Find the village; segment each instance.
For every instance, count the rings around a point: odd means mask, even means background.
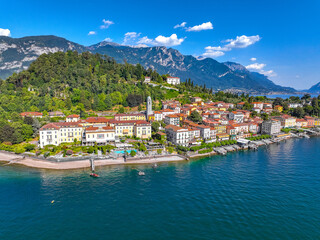
[[[49,117],[59,117],[66,120],[48,123],[40,128],[38,146],[42,151],[34,152],[39,158],[42,153],[45,158],[61,161],[90,159],[122,159],[126,161],[132,159],[145,159],[161,157],[169,157],[172,153],[185,159],[215,154],[224,154],[229,151],[251,148],[255,149],[259,146],[294,136],[309,136],[305,133],[317,133],[320,122],[318,118],[307,116],[301,119],[282,113],[283,107],[279,105],[273,106],[271,102],[252,102],[253,109],[244,111],[245,102],[233,103],[205,101],[199,97],[191,97],[191,103],[182,105],[179,101],[175,100],[162,101],[162,109],[158,111],[153,111],[151,97],[149,96],[146,102],[146,111],[114,114],[111,119],[101,116],[81,119],[80,115],[74,114],[65,117],[62,112],[49,112]],[[43,114],[39,112],[25,112],[20,114],[23,117],[42,118]],[[63,146],[62,151],[50,151],[57,146]],[[265,114],[269,118],[263,119],[260,114]],[[273,112],[279,113],[274,116],[268,116]],[[290,106],[294,108],[299,104]]]

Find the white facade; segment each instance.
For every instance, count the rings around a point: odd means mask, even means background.
[[[281,129],[281,123],[280,121],[268,120],[269,121],[264,121],[262,124],[261,131],[263,134],[267,134],[271,135],[280,133]]]
[[[167,83],[173,85],[181,84],[180,83],[180,78],[176,77],[168,77],[167,79]]]
[[[178,116],[174,115],[167,115],[166,117],[165,115],[164,122],[164,123],[168,125],[172,125],[179,126],[180,124],[180,118]]]
[[[166,128],[167,140],[176,145],[188,146],[190,138],[189,137],[189,133],[188,129],[183,128],[171,125],[168,125]]]

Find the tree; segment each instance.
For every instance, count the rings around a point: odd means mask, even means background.
[[[195,110],[196,111],[191,112],[190,116],[188,118],[192,121],[197,123],[202,122],[202,117],[199,112]]]
[[[156,121],[152,122],[152,131],[154,132],[158,132],[159,131],[160,123]]]
[[[300,118],[304,117],[305,113],[304,109],[302,107],[298,107],[294,109],[292,115],[295,117]]]
[[[132,150],[131,149],[130,156],[132,157],[136,156],[136,151]]]

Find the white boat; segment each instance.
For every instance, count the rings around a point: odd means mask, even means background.
[[[145,174],[145,172],[141,171],[139,171],[138,174],[140,176],[144,176]]]

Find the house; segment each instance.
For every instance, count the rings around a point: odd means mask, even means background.
[[[308,121],[304,119],[296,119],[296,127],[303,128],[303,127],[307,127],[308,125]]]
[[[202,98],[198,97],[192,97],[191,100],[192,103],[198,103],[202,101]]]
[[[209,126],[202,125],[198,125],[197,127],[200,131],[200,137],[205,140],[208,139],[212,138],[211,137],[210,135],[211,131],[211,127]]]
[[[117,121],[123,121],[140,120],[144,120],[145,122],[146,118],[146,115],[141,113],[133,113],[129,114],[123,113],[125,114],[116,114],[114,115],[114,119]]]
[[[82,144],[88,146],[92,146],[96,144],[99,145],[105,145],[110,143],[115,142],[115,129],[109,126],[97,127],[89,126],[91,127],[87,127],[84,131],[82,140]]]
[[[158,111],[154,111],[154,120],[157,121],[162,121],[163,120],[163,116],[162,112]]]
[[[273,112],[273,111],[272,107],[265,107],[262,112],[267,113],[268,113],[268,114]]]
[[[49,112],[48,114],[50,118],[55,117],[65,117],[64,113],[59,111],[55,111],[53,112]]]
[[[135,121],[112,121],[111,123],[110,121],[110,126],[114,126],[115,132],[116,137],[129,136],[129,137],[133,136],[134,132],[134,125]]]
[[[265,120],[267,121],[263,121],[261,127],[261,133],[264,134],[275,135],[280,133],[281,129],[281,122],[278,120]]]
[[[303,105],[299,103],[290,103],[289,102],[288,107],[291,108],[303,107]]]
[[[21,115],[19,116],[23,117],[27,117],[38,118],[42,118],[43,114],[40,112],[24,112],[19,114]]]
[[[166,115],[164,119],[164,123],[168,125],[174,125],[179,126],[180,124],[180,117],[174,114],[170,114],[172,115]]]
[[[314,127],[315,123],[315,118],[309,116],[305,116],[304,118],[307,122],[307,127]]]
[[[233,111],[229,113],[228,116],[230,120],[234,120],[235,122],[239,123],[243,122],[244,116],[245,115],[241,112],[235,111]]]
[[[176,85],[180,84],[180,78],[176,77],[175,77],[168,76],[167,79],[167,83],[172,85]]]
[[[151,124],[149,122],[141,120],[140,120],[136,122],[134,128],[134,133],[135,137],[143,139],[147,139],[151,138]]]
[[[172,125],[168,125],[165,127],[165,131],[167,135],[167,140],[176,145],[188,146],[189,144],[190,139],[189,136],[189,132],[187,128],[183,128],[178,126]]]
[[[286,114],[281,115],[283,116],[277,116],[273,118],[281,121],[281,126],[285,128],[292,128],[296,126],[296,118],[293,117]]]
[[[241,103],[237,103],[236,107],[239,109],[242,109],[245,104],[245,102],[239,102]]]
[[[145,76],[145,78],[144,82],[146,83],[150,83],[151,81],[151,77]]]
[[[200,129],[192,127],[188,128],[189,133],[189,137],[190,141],[200,138]]]
[[[56,123],[50,123],[43,126],[39,131],[39,137],[40,147],[42,148],[47,145],[55,145],[57,146],[62,143],[71,143],[75,141],[73,140],[80,141],[81,141],[83,129],[82,125],[76,122],[58,122]]]
[[[274,110],[281,113],[283,111],[283,107],[280,105],[276,105],[275,107],[274,105]]]
[[[262,102],[254,102],[252,103],[254,108],[260,108],[258,109],[262,110],[264,106],[264,103]]]
[[[80,119],[80,115],[73,114],[71,115],[70,115],[66,117],[66,122],[78,122]]]
[[[160,111],[162,114],[164,120],[165,116],[170,115],[175,113],[173,110],[169,109],[163,109],[165,110],[160,110]]]

